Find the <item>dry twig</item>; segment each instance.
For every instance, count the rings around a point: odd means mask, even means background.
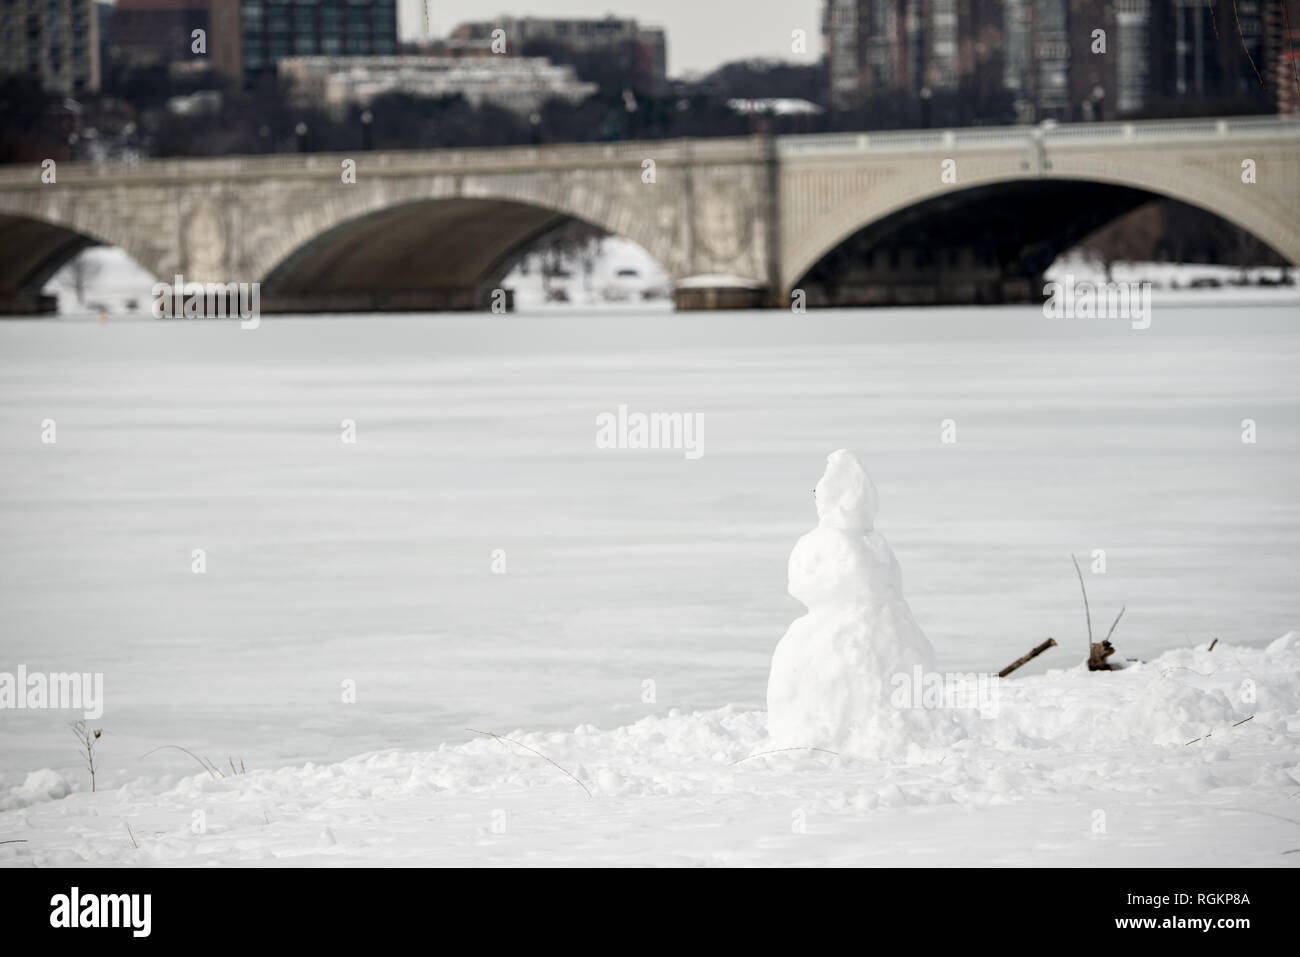
[[[1005,677],[1049,648],[1057,645],[1053,637],[1044,642],[999,672],[997,677],[1001,678]]]
[[[588,787],[575,775],[544,754],[529,746],[510,738],[491,732],[474,729],[465,729],[474,733],[492,737],[504,742],[515,744],[546,760],[573,780],[587,793],[589,797],[594,797]]]
[[[75,722],[72,726],[74,734],[81,743],[81,753],[90,775],[92,793],[96,788],[96,768],[94,754],[94,747],[103,732],[97,729],[91,732],[83,720]]]

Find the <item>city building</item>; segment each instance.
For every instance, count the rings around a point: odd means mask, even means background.
[[[0,4],[0,74],[26,73],[38,78],[46,90],[71,96],[97,91],[100,86],[99,13],[94,0],[3,0]]]
[[[212,0],[210,49],[215,70],[247,86],[255,86],[262,77],[274,74],[277,61],[290,57],[315,56],[393,56],[398,50],[396,0]]]
[[[1194,101],[1237,107],[1295,111],[1299,97],[1291,32],[1300,28],[1300,0],[825,0],[823,23],[830,103],[837,110],[855,109],[915,97],[958,96],[970,121],[1011,113],[1022,122],[1099,120],[1164,110],[1177,113]]]
[[[1035,74],[1034,101],[1037,118],[1069,119],[1071,106],[1070,71],[1071,39],[1069,5],[1068,0],[1035,0],[1031,15],[1031,32]]]
[[[1114,39],[1115,71],[1115,108],[1121,114],[1129,114],[1140,110],[1150,98],[1150,72],[1147,52],[1151,45],[1151,0],[1116,0],[1116,33]]]
[[[461,95],[475,107],[486,102],[528,116],[552,98],[577,103],[597,92],[597,84],[580,81],[571,66],[553,64],[544,58],[525,57],[341,56],[286,57],[278,62],[279,76],[291,81],[293,94],[300,102],[321,104],[339,114],[350,104],[365,104],[380,95],[397,92],[432,98]]]
[[[1004,25],[1004,11],[999,3],[991,3],[986,0],[959,0],[955,11],[958,30],[955,91],[970,91],[974,96],[974,111],[981,116],[995,110],[999,118],[1006,119],[1005,113],[1013,99],[1004,84],[1006,52],[1003,47]]]
[[[1273,109],[1280,114],[1295,114],[1300,111],[1300,55],[1296,52],[1293,39],[1294,32],[1300,32],[1300,0],[1279,0],[1266,6],[1263,19],[1265,35],[1264,43],[1266,84],[1273,92]]]
[[[932,92],[951,91],[958,89],[959,71],[958,44],[958,17],[957,0],[929,0],[925,24],[927,59],[927,68],[925,72],[926,85]]]
[[[1037,119],[1054,118],[1066,121],[1099,121],[1115,118],[1117,111],[1117,70],[1124,54],[1116,0],[1069,0],[1068,12],[1069,46],[1067,84],[1068,102],[1056,112],[1039,109]],[[1137,50],[1137,64],[1145,63],[1144,47]]]
[[[107,56],[127,66],[135,67],[192,60],[196,55],[193,51],[194,30],[209,30],[209,0],[117,0],[104,40],[104,49]]]
[[[869,75],[864,69],[862,48],[870,34],[869,30],[860,29],[859,16],[867,5],[861,0],[827,0],[823,14],[822,27],[829,88],[829,98],[832,108],[842,110],[851,109],[867,96],[867,81]]]
[[[923,87],[948,87],[948,72],[956,73],[955,0],[827,0],[822,25],[830,89],[831,108],[849,110],[906,90],[917,96]],[[937,32],[930,29],[930,2],[939,3],[941,29]]]
[[[606,55],[615,61],[630,83],[649,92],[659,92],[667,88],[666,37],[663,28],[644,26],[634,19],[622,19],[611,16],[601,19],[576,19],[503,16],[495,20],[475,21],[460,24],[448,35],[451,42],[490,44],[496,31],[500,30],[506,45],[505,54],[511,56],[545,56],[557,63],[578,64],[586,57]]]
[[[983,90],[990,86],[1002,88],[1002,8],[975,0],[827,0],[822,21],[832,108],[855,109],[888,98],[927,98],[964,89]]]
[[[1021,122],[1032,122],[1035,112],[1033,101],[1033,61],[1031,19],[1032,0],[1003,0],[1002,7],[1003,86],[1009,93],[1017,119]]]
[[[1173,66],[1170,72],[1172,83],[1166,93],[1171,96],[1214,99],[1263,98],[1267,96],[1264,3],[1259,0],[1236,0],[1232,3],[1218,2],[1211,4],[1201,0],[1172,0]],[[1282,37],[1286,36],[1284,23]]]
[[[105,40],[109,35],[113,14],[116,9],[116,5],[108,0],[96,0],[96,16],[98,35],[100,42],[101,58],[103,55]],[[104,66],[101,62],[101,71]]]

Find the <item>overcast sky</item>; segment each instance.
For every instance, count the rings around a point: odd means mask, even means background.
[[[517,6],[506,0],[426,0],[433,36],[442,36],[462,21],[495,19],[499,15],[526,16],[602,17],[608,14],[636,19],[644,23],[666,28],[669,74],[675,76],[687,71],[705,71],[731,60],[763,56],[806,61],[815,60],[821,53],[820,23],[822,0],[624,0],[516,0]],[[416,39],[426,34],[425,0],[398,0],[400,29],[403,39]],[[791,52],[791,34],[797,28],[807,32],[807,52],[801,56]]]

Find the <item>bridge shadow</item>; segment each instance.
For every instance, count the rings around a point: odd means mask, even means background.
[[[54,298],[41,291],[47,282],[65,265],[85,249],[100,244],[98,240],[62,226],[31,218],[0,214],[0,314],[29,315],[54,310]]]
[[[1062,178],[1000,182],[953,190],[916,203],[867,224],[839,242],[791,284],[804,291],[808,306],[928,305],[1040,301],[1044,274],[1054,261],[1097,230],[1139,208],[1168,198],[1146,190],[1098,182]],[[1202,209],[1203,216],[1235,229],[1213,213]]]
[[[269,312],[287,312],[447,310],[489,308],[493,289],[534,242],[574,221],[572,216],[533,205],[502,199],[450,198],[406,203],[350,219],[306,241],[268,271],[262,283],[263,307]]]
[[[265,313],[381,312],[478,310],[494,308],[494,294],[517,265],[543,242],[588,228],[595,235],[615,235],[573,215],[537,205],[507,199],[455,197],[401,203],[348,219],[303,241],[261,275],[260,309]],[[42,291],[51,278],[88,248],[113,244],[68,227],[24,216],[0,215],[0,314],[31,315],[56,311],[56,297]],[[513,306],[513,290],[506,290],[508,302]],[[170,283],[171,275],[155,277]],[[654,263],[647,252],[643,261]]]

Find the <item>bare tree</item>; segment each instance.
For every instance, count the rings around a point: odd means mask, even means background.
[[[102,271],[102,265],[89,255],[89,250],[84,250],[71,260],[64,268],[68,275],[68,282],[75,294],[79,305],[84,306],[86,294],[89,287]]]
[[[566,263],[576,262],[581,266],[584,276],[584,288],[590,290],[590,282],[596,260],[599,255],[602,240],[609,234],[601,228],[579,220],[571,220],[548,233],[536,242],[528,254],[536,252],[539,258],[544,289],[549,293],[552,278],[564,276]]]

